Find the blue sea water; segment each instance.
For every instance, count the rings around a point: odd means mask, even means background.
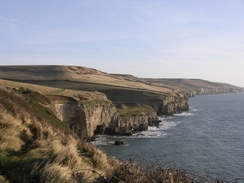
[[[140,162],[145,162],[149,164],[160,164],[169,167],[180,169],[185,169],[188,173],[203,174],[208,176],[230,180],[236,178],[244,178],[244,93],[233,93],[231,94],[203,95],[194,97],[189,99],[190,110],[182,113],[170,116],[160,116],[161,122],[159,127],[149,127],[148,131],[141,132],[128,137],[114,136],[101,136],[93,143],[109,155],[124,160],[128,160],[135,157]],[[125,146],[116,146],[112,145],[115,140],[124,140]]]

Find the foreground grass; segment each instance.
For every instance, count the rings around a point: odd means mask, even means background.
[[[0,94],[1,98],[0,109],[0,168],[1,181],[20,182],[98,182],[103,177],[111,177],[112,172],[121,164],[116,160],[108,157],[100,151],[82,141],[71,132],[68,127],[63,124],[46,108],[41,106],[39,103],[41,99],[35,96],[35,97],[26,91],[17,91],[1,89]]]

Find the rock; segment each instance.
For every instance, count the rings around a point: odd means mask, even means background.
[[[115,141],[114,145],[119,146],[120,145],[124,145],[124,142],[122,141]]]
[[[153,120],[150,124],[150,126],[154,126],[158,127],[160,122],[162,121],[160,120]]]

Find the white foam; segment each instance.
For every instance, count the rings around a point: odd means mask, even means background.
[[[181,112],[183,113],[175,114],[173,115],[175,116],[194,116],[195,114],[188,112]]]
[[[132,135],[131,138],[162,138],[166,136],[167,135],[168,135],[167,129],[168,130],[178,125],[179,124],[181,123],[179,122],[175,122],[164,120],[162,119],[166,119],[164,117],[160,117],[161,121],[162,122],[160,122],[158,127],[150,126],[149,126],[147,131],[139,132]]]
[[[113,145],[114,144],[114,140],[113,142],[112,140],[107,138],[107,136],[103,135],[105,136],[100,136],[93,141],[92,141],[89,143],[95,146],[102,145]]]

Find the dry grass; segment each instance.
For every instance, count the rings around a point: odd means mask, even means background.
[[[0,175],[0,183],[9,183],[8,179],[7,181],[6,178],[4,176]]]
[[[95,91],[83,91],[73,90],[65,88],[65,85],[62,86],[62,88],[59,88],[44,86],[39,85],[40,81],[35,84],[30,84],[12,81],[1,79],[0,80],[0,88],[7,88],[5,87],[12,88],[28,88],[35,91],[38,91],[45,94],[61,95],[65,97],[73,97],[78,100],[81,98],[79,97],[85,98],[91,100],[97,100],[106,98],[106,96],[102,93]]]
[[[15,79],[19,80],[19,78],[26,80],[66,80],[68,79],[73,81],[93,83],[107,85],[123,87],[137,89],[151,90],[165,92],[170,92],[173,90],[168,86],[166,87],[162,86],[160,87],[147,84],[147,82],[138,82],[142,80],[140,80],[133,78],[128,79],[127,77],[113,75],[92,69],[83,67],[67,66],[2,66],[0,69],[0,78]]]
[[[0,114],[0,149],[3,150],[7,149],[10,150],[16,151],[21,150],[22,147],[24,143],[22,139],[20,138],[21,134],[22,131],[26,130],[26,128],[22,126],[22,120],[17,118],[14,116],[3,110],[2,110]],[[13,110],[13,109],[14,108],[10,109]]]
[[[109,182],[114,183],[126,182],[140,183],[144,182],[151,183],[193,183],[191,177],[190,179],[184,170],[177,170],[169,168],[166,168],[160,165],[149,165],[145,160],[145,163],[138,165],[132,162],[135,160],[134,157],[130,163],[124,163],[119,166],[114,174],[112,178]]]
[[[91,87],[91,85],[96,85],[97,91],[101,87],[106,86],[115,87],[119,87],[122,89],[131,89],[149,91],[154,91],[165,93],[179,93],[183,92],[187,90],[197,90],[200,88],[212,89],[231,88],[241,91],[243,91],[243,88],[240,88],[226,84],[220,83],[215,83],[207,81],[202,80],[190,79],[147,79],[137,78],[133,76],[129,75],[117,75],[105,73],[94,69],[82,67],[70,66],[2,66],[0,69],[0,78],[12,79],[13,80],[18,80],[21,78],[22,80],[37,81],[36,83],[38,84],[38,80],[44,80],[42,81],[53,80],[74,81],[78,83],[89,83]],[[62,89],[66,89],[65,87],[60,90],[56,90],[56,92],[63,92]],[[37,91],[41,91],[40,89]]]

